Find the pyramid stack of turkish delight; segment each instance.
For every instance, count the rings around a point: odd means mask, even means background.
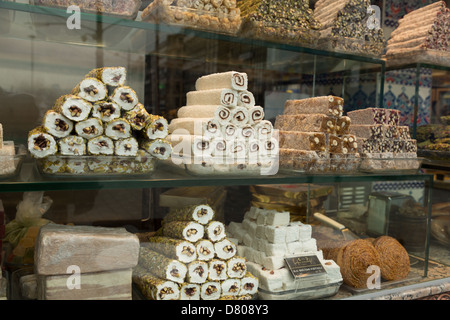
[[[286,101],[283,114],[276,117],[275,127],[279,132],[279,149],[280,167],[311,172],[346,171],[355,170],[359,161],[358,146],[355,136],[349,133],[351,121],[349,117],[343,115],[343,99],[335,96],[323,96],[306,99]]]
[[[247,300],[257,293],[258,285],[258,279],[247,270],[247,262],[244,258],[237,255],[237,244],[231,241],[227,236],[224,223],[214,219],[216,212],[208,205],[193,205],[169,212],[164,219],[161,227],[154,236],[141,240],[141,245],[138,264],[133,273],[133,280],[145,298],[152,300]]]
[[[73,89],[71,93],[60,97],[55,103],[54,107],[46,112],[41,126],[34,129],[28,135],[28,149],[32,156],[37,159],[43,172],[52,174],[59,173],[79,174],[88,173],[145,173],[153,171],[155,159],[166,159],[170,157],[172,146],[164,139],[168,133],[168,125],[167,120],[160,116],[149,114],[140,102],[136,93],[133,89],[125,84],[127,73],[124,67],[106,67],[91,70],[79,84]],[[115,156],[127,158],[112,158]],[[93,157],[82,157],[88,155]]]
[[[358,150],[362,159],[361,169],[366,170],[407,169],[418,169],[417,152],[417,141],[410,136],[409,127],[400,125],[400,110],[377,108],[367,108],[346,113],[353,123],[349,132],[357,137],[358,145]]]
[[[311,225],[290,221],[290,213],[251,207],[245,214],[242,222],[230,222],[226,229],[230,237],[236,238],[239,244],[238,251],[248,260],[247,267],[259,280],[260,291],[271,292],[271,293],[305,289],[317,286],[336,284],[343,282],[339,267],[333,260],[324,260],[322,251],[317,248],[316,239],[312,238],[312,229]],[[293,256],[316,256],[325,268],[326,273],[311,279],[305,278],[298,282],[294,279],[284,259]]]
[[[297,0],[299,1],[283,0],[274,1],[266,0],[249,0],[245,1],[238,1],[238,7],[240,10],[243,21],[242,32],[253,37],[286,43],[291,43],[309,45],[315,44],[319,36],[320,23],[315,19],[313,10],[309,7],[309,0]]]
[[[197,174],[259,174],[270,173],[276,162],[278,154],[278,141],[271,122],[264,119],[265,114],[263,107],[255,105],[255,97],[248,89],[248,78],[246,73],[232,71],[208,75],[198,78],[195,85],[196,90],[188,92],[186,96],[186,106],[181,107],[178,111],[178,118],[173,119],[169,125],[169,135],[167,139],[173,144],[172,162],[178,164],[185,164],[188,171]]]
[[[404,64],[413,62],[448,63],[450,57],[449,53],[450,35],[450,11],[446,6],[445,1],[438,1],[409,13],[399,20],[399,27],[391,33],[391,37],[388,41],[386,56],[388,65],[392,65],[401,63]]]
[[[315,5],[314,14],[321,24],[319,45],[324,45],[331,49],[348,52],[353,52],[378,56],[382,54],[385,48],[384,33],[376,19],[375,12],[371,9],[369,0],[318,0]]]

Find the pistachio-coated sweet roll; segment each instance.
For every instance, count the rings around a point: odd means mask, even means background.
[[[56,111],[52,110],[48,110],[44,116],[43,126],[46,132],[47,132],[56,138],[62,138],[66,137],[71,134],[74,127],[73,122],[62,114]]]
[[[140,148],[143,149],[149,153],[154,157],[161,160],[165,160],[169,159],[172,153],[173,149],[171,143],[164,139],[157,139],[153,140],[141,140],[140,143]]]
[[[132,280],[140,290],[144,297],[150,300],[175,300],[179,299],[180,293],[178,284],[164,279],[159,278],[147,271],[143,266],[137,265],[133,270],[132,276]]]
[[[127,74],[126,72],[126,68],[122,67],[104,67],[102,68],[97,68],[90,71],[86,76],[86,78],[96,78],[101,81],[105,84],[112,87],[122,86],[125,83]]]
[[[75,122],[86,120],[89,116],[91,112],[92,108],[92,104],[78,96],[74,95],[64,95],[57,99],[53,108],[55,111],[60,113],[69,119]]]
[[[58,150],[57,142],[53,136],[45,132],[45,131],[42,127],[38,127],[29,132],[28,139],[28,149],[31,155],[36,158],[44,158],[56,154]]]
[[[72,91],[72,95],[76,95],[85,100],[92,102],[100,101],[105,99],[107,95],[107,89],[104,83],[96,78],[84,78]]]
[[[225,280],[221,282],[222,292],[222,296],[236,296],[239,294],[241,286],[241,279],[231,278]]]
[[[132,133],[131,125],[130,124],[126,119],[122,118],[118,118],[109,122],[105,125],[105,129],[104,131],[106,136],[110,137],[111,139],[116,140],[125,139],[131,137]]]
[[[122,139],[114,141],[115,147],[115,154],[118,156],[136,156],[138,152],[139,148],[137,140],[133,137]]]
[[[235,256],[237,249],[235,244],[226,238],[222,240],[215,243],[214,244],[214,248],[216,255],[219,259],[223,259],[227,260]]]
[[[209,271],[207,262],[203,261],[193,261],[187,265],[187,269],[188,269],[186,277],[186,281],[191,283],[200,284],[207,282]]]
[[[219,281],[210,281],[201,285],[201,292],[200,296],[202,300],[216,300],[220,298],[221,294],[221,286]]]
[[[129,122],[133,129],[138,131],[143,130],[146,126],[151,120],[151,116],[146,110],[144,106],[140,103],[138,103],[133,109],[124,113],[123,117]]]
[[[85,155],[87,147],[86,143],[86,139],[82,138],[84,137],[73,135],[71,135],[64,138],[58,140],[60,154],[69,156],[76,155]]]
[[[177,221],[194,221],[204,225],[211,221],[214,217],[214,210],[208,205],[193,205],[177,209],[167,214],[164,218],[164,222]]]
[[[208,270],[209,270],[208,275],[208,279],[212,281],[224,280],[228,278],[227,273],[227,262],[219,259],[213,259],[208,262],[209,267]]]
[[[184,263],[189,263],[197,259],[196,249],[194,244],[190,242],[183,240],[175,239],[167,237],[153,236],[155,237],[149,237],[147,242],[143,243],[142,246],[144,246],[160,253],[172,259],[178,260]]]
[[[88,143],[87,147],[88,149],[88,153],[92,155],[113,155],[114,153],[114,144],[113,140],[108,137],[104,136],[99,136],[89,140]]]
[[[253,275],[248,271],[247,271],[245,275],[241,280],[241,286],[240,290],[239,295],[246,295],[248,294],[253,295],[257,293],[259,282],[258,278]]]
[[[113,102],[109,101],[99,101],[93,104],[92,112],[92,116],[101,120],[102,122],[107,123],[115,119],[120,118],[121,114],[121,111],[120,106]]]
[[[225,228],[224,224],[222,222],[218,221],[210,221],[206,227],[205,225],[205,231],[208,239],[212,241],[212,242],[216,242],[221,240],[226,237]]]
[[[236,256],[227,261],[227,273],[230,278],[240,278],[244,277],[247,271],[246,261],[245,258],[244,258]]]
[[[167,257],[157,252],[145,247],[140,247],[138,264],[144,268],[151,273],[160,278],[173,281],[177,283],[183,283],[187,272],[187,267],[181,262]]]
[[[89,139],[97,137],[102,135],[104,131],[103,124],[101,120],[97,118],[89,118],[85,120],[80,122],[78,122],[75,126],[75,131],[79,136],[89,140]]]
[[[156,115],[150,115],[150,117],[143,130],[145,137],[151,140],[158,139],[162,139],[166,138],[169,133],[169,126],[168,122],[164,117]]]
[[[136,93],[133,89],[128,86],[120,86],[115,89],[110,97],[111,100],[120,106],[122,110],[129,111],[131,110],[139,103],[138,98]]]
[[[180,285],[180,300],[200,300],[200,285],[192,283],[184,283]]]
[[[165,236],[178,239],[186,240],[193,243],[203,238],[204,234],[204,229],[203,225],[195,222],[187,221],[175,221],[169,222],[163,224],[161,228],[162,230],[162,234]]]
[[[205,239],[199,241],[195,244],[198,258],[198,260],[204,261],[208,261],[214,258],[215,254],[214,244],[209,240]]]

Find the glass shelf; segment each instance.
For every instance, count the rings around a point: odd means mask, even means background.
[[[315,175],[311,174],[295,173],[290,174],[286,173],[279,173],[275,175],[235,176],[204,176],[192,175],[182,172],[174,172],[169,168],[164,166],[156,169],[152,176],[148,176],[138,177],[116,176],[87,179],[77,178],[56,178],[43,176],[39,174],[33,163],[24,163],[22,172],[27,171],[32,173],[25,176],[32,178],[21,179],[22,174],[13,179],[9,180],[0,181],[0,192],[44,191],[67,190],[86,190],[109,189],[140,188],[164,188],[198,186],[246,186],[258,184],[296,184],[305,183],[309,184],[330,183],[342,183],[384,181],[394,181],[425,180],[431,188],[433,181],[433,175],[421,174],[400,174],[396,173],[364,174],[319,174]]]

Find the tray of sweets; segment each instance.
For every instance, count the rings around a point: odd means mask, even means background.
[[[17,176],[20,172],[23,162],[27,155],[25,145],[14,145],[9,142],[4,142],[4,146],[11,145],[11,149],[14,149],[14,154],[8,155],[0,154],[0,180],[4,180],[13,178]]]

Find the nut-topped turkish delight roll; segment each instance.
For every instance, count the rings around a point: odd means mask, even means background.
[[[215,254],[214,244],[209,240],[204,239],[199,241],[195,244],[196,246],[197,255],[199,260],[204,261],[208,261],[214,258]]]
[[[169,159],[171,155],[173,150],[172,146],[170,142],[164,139],[156,139],[154,140],[141,140],[140,143],[140,148],[144,149],[146,151],[152,156],[158,159],[163,160]]]
[[[347,112],[347,116],[351,118],[352,125],[382,125],[386,123],[386,109],[376,108],[368,108],[364,109]]]
[[[109,86],[115,87],[124,85],[126,78],[127,74],[126,72],[126,68],[122,67],[102,67],[104,68],[99,68],[91,70],[87,75],[86,78],[97,78],[105,84]]]
[[[173,259],[178,260],[184,263],[189,263],[197,259],[197,257],[195,245],[188,241],[159,236],[155,236],[153,237],[148,237],[148,241],[141,244],[141,245],[159,253],[163,254],[167,257]]]
[[[201,292],[200,296],[202,300],[217,300],[220,298],[221,294],[221,287],[220,282],[216,281],[211,281],[205,283],[201,285]]]
[[[234,278],[232,279],[227,279],[221,282],[222,290],[222,296],[236,296],[239,294],[241,287],[241,280],[239,279]]]
[[[115,89],[110,97],[111,100],[121,107],[122,110],[129,111],[131,110],[139,103],[138,98],[136,93],[133,89],[128,86],[120,86]]]
[[[173,238],[185,240],[192,242],[196,242],[204,237],[204,226],[196,222],[188,221],[174,221],[168,222],[163,224],[162,228],[162,235]]]
[[[166,138],[169,133],[169,125],[167,121],[164,117],[156,115],[150,115],[148,122],[145,126],[143,130],[144,134],[147,138],[151,140],[156,139],[162,139]]]
[[[208,278],[208,264],[204,261],[192,261],[194,262],[190,262],[187,266],[187,273],[186,278],[187,282],[198,284],[201,284],[206,282]]]
[[[236,107],[239,99],[238,93],[236,90],[228,89],[210,89],[212,90],[193,91],[186,93],[186,106],[197,105],[220,105],[228,107]]]
[[[216,255],[219,259],[223,259],[227,260],[235,256],[236,252],[237,249],[235,244],[228,239],[226,238],[222,240],[215,243],[214,244],[214,248]]]
[[[246,73],[242,73],[234,71],[228,71],[230,72],[217,73],[203,76],[197,79],[195,86],[196,90],[202,90],[219,89],[224,88],[231,89],[239,91],[247,90],[248,86],[248,77]]]
[[[139,150],[139,146],[137,140],[133,137],[129,137],[131,138],[127,138],[114,141],[115,149],[115,154],[118,156],[137,156],[138,150]]]
[[[218,221],[212,221],[210,222],[209,222],[205,229],[208,239],[212,241],[212,242],[216,242],[221,240],[226,237],[225,228],[224,224],[222,222]]]
[[[224,280],[228,278],[227,273],[227,262],[219,259],[213,259],[208,262],[208,279],[212,281],[215,281]]]
[[[28,137],[27,143],[29,151],[33,157],[38,158],[44,158],[56,154],[58,150],[58,146],[55,138],[51,135],[45,132],[44,128],[40,127],[30,130]]]
[[[120,106],[113,102],[107,101],[99,101],[95,103],[94,104],[92,110],[92,116],[96,118],[98,118],[102,121],[106,123],[118,118],[120,118],[121,115],[121,111]]]
[[[290,100],[286,101],[284,111],[284,115],[307,114],[323,114],[331,116],[338,117],[342,116],[343,112],[343,105],[344,99],[329,95],[331,96],[325,96],[296,100]]]
[[[86,153],[87,146],[86,145],[86,139],[80,136],[71,135],[64,138],[58,140],[59,147],[59,151],[61,155],[85,155]]]
[[[43,126],[46,131],[47,132],[57,138],[62,138],[66,137],[71,134],[74,127],[73,122],[66,117],[60,113],[53,110],[48,110],[44,116]]]
[[[175,282],[159,278],[153,275],[149,272],[143,267],[138,264],[133,270],[132,279],[133,283],[135,283],[146,299],[153,300],[177,300],[180,296],[179,285]]]
[[[69,119],[76,122],[82,121],[87,119],[91,112],[92,108],[92,104],[89,102],[75,95],[64,95],[57,99],[53,108],[56,111],[62,114]]]
[[[259,283],[258,278],[253,275],[248,271],[247,271],[245,275],[241,280],[241,286],[240,290],[239,295],[244,295],[248,294],[252,295],[257,293]]]
[[[227,261],[227,273],[230,278],[240,278],[244,277],[247,271],[246,260],[245,258],[236,256]]]
[[[214,210],[210,206],[205,204],[206,205],[199,205],[187,206],[173,211],[167,214],[164,218],[164,222],[179,221],[194,221],[204,225],[208,224],[214,217]]]
[[[107,96],[107,89],[104,83],[96,78],[85,78],[72,90],[72,94],[77,96],[90,102],[94,102],[104,100]]]
[[[87,148],[89,154],[94,155],[113,155],[114,153],[114,144],[113,140],[106,136],[102,135],[91,139],[88,141]]]
[[[180,300],[200,300],[200,285],[192,283],[184,283],[180,285]]]
[[[96,118],[91,118],[84,120],[75,124],[75,132],[80,136],[84,138],[89,140],[89,139],[97,137],[103,135],[104,130],[102,121],[100,119]]]
[[[238,94],[238,100],[237,104],[238,106],[242,106],[248,109],[249,109],[255,106],[255,99],[253,93],[247,90],[243,91],[239,91]]]
[[[187,272],[187,267],[181,262],[167,257],[157,252],[145,247],[140,247],[138,264],[159,278],[173,281],[177,283],[183,283],[185,279]]]
[[[126,139],[127,138],[131,137],[131,131],[132,131],[130,123],[125,119],[123,118],[118,118],[113,120],[112,120],[106,124],[105,125],[104,134],[110,138],[114,140]]]

